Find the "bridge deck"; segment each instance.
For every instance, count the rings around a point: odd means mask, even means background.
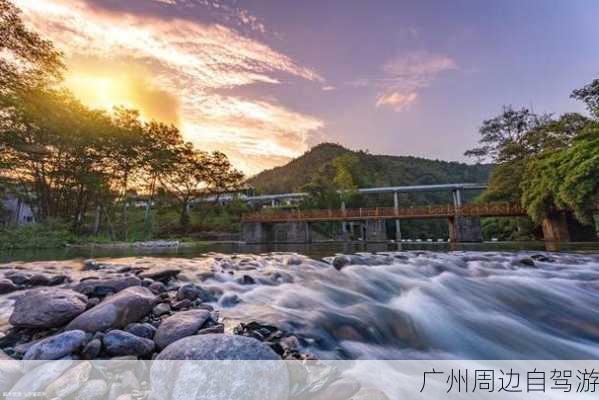
[[[467,204],[457,207],[453,205],[435,205],[395,209],[394,207],[349,209],[345,210],[311,210],[277,211],[250,213],[243,215],[242,222],[253,222],[268,223],[298,221],[344,221],[378,219],[404,219],[451,218],[456,216],[473,217],[497,217],[520,216],[526,215],[525,211],[516,203],[482,203],[480,204]]]

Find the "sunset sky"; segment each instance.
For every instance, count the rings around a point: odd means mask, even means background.
[[[123,105],[140,109],[144,118],[175,123],[199,149],[225,151],[236,165],[249,174],[281,164],[319,142],[334,141],[354,149],[366,149],[374,153],[415,155],[450,160],[465,160],[461,153],[476,143],[479,122],[498,113],[504,104],[532,107],[535,112],[584,111],[581,105],[568,98],[570,91],[599,77],[599,1],[399,1],[368,1],[100,0],[13,0],[24,12],[24,19],[64,51],[69,69],[66,83],[86,105],[102,108]]]

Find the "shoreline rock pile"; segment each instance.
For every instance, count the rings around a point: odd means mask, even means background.
[[[125,356],[148,360],[156,358],[168,347],[173,355],[172,347],[186,338],[210,335],[215,348],[231,341],[231,335],[225,333],[224,326],[213,306],[220,302],[227,306],[231,300],[221,299],[223,293],[177,278],[183,272],[180,267],[151,265],[144,267],[100,263],[94,260],[85,260],[84,267],[85,274],[78,279],[61,271],[51,270],[35,273],[13,269],[4,272],[4,279],[0,279],[0,292],[13,291],[10,297],[16,300],[9,321],[11,327],[0,340],[0,348],[13,359],[36,360],[56,360],[63,359],[82,360],[111,359]],[[262,352],[245,352],[245,357],[260,359],[268,350],[279,359],[311,359],[315,357],[300,352],[298,338],[286,334],[274,327],[252,322],[235,327],[233,336],[249,337]],[[243,282],[253,282],[246,277]]]

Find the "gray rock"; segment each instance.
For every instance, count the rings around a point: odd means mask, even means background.
[[[159,349],[163,349],[172,343],[177,341],[183,338],[194,334],[198,332],[210,317],[210,313],[205,310],[190,310],[177,313],[163,321],[159,327],[154,337],[154,340]]]
[[[95,307],[83,313],[73,320],[67,327],[69,329],[80,329],[87,332],[92,332],[101,331],[109,329],[121,329],[133,322],[137,322],[149,313],[152,309],[155,303],[155,296],[147,288],[139,287],[130,287],[119,292],[107,298]]]
[[[49,337],[37,342],[28,349],[23,358],[25,360],[57,360],[78,350],[84,346],[86,341],[86,333],[80,330],[71,330]]]
[[[153,267],[149,269],[140,273],[138,276],[143,279],[146,278],[154,279],[155,280],[166,281],[178,275],[182,270],[178,267]]]
[[[105,381],[98,379],[94,379],[86,382],[79,390],[76,394],[74,398],[81,400],[97,400],[105,397],[108,392],[108,386]]]
[[[234,363],[195,362],[179,363],[157,362],[152,364],[150,375],[153,395],[155,399],[185,400],[191,399],[202,400],[248,399],[257,400],[274,400],[287,399],[289,395],[289,373],[286,364],[266,345],[256,340],[247,337],[212,334],[184,338],[170,345],[158,356],[156,360],[263,360],[258,363]]]
[[[29,279],[27,283],[30,285],[37,286],[47,286],[51,285],[51,279],[47,275],[36,273],[38,274],[33,274]]]
[[[0,351],[0,393],[7,392],[16,382],[20,378],[23,373],[22,362],[12,359]]]
[[[17,382],[9,391],[10,393],[4,398],[7,400],[23,400],[22,392],[31,393],[41,391],[58,378],[68,369],[73,365],[73,361],[69,360],[60,360],[58,361],[44,363],[30,371],[22,377]]]
[[[128,325],[125,330],[130,333],[137,336],[144,338],[151,339],[153,338],[156,332],[156,328],[152,325],[148,323],[134,323]]]
[[[171,309],[170,305],[167,303],[161,303],[154,307],[153,311],[152,311],[154,315],[159,316],[170,313]]]
[[[0,279],[0,294],[6,294],[14,291],[17,290],[17,286],[10,280],[6,279]]]
[[[148,287],[154,294],[158,294],[165,293],[167,290],[166,286],[161,282],[153,282],[153,283],[148,286]]]
[[[332,264],[337,270],[341,270],[344,267],[350,264],[351,264],[351,259],[348,257],[344,255],[337,255],[339,256],[335,256],[332,262]]]
[[[223,307],[227,308],[228,307],[232,307],[241,302],[241,300],[238,295],[234,293],[223,295],[218,303]]]
[[[184,299],[182,300],[177,302],[173,304],[172,305],[172,309],[177,311],[179,310],[191,308],[193,302],[188,299]]]
[[[14,309],[9,321],[14,327],[43,328],[53,328],[60,327],[67,323],[85,311],[87,302],[87,297],[79,293],[68,289],[45,288],[43,289],[33,289],[26,292],[17,299]]]
[[[29,273],[18,271],[10,271],[5,274],[5,277],[12,281],[14,284],[19,285],[23,285],[28,283],[31,276],[31,274]]]
[[[128,277],[110,279],[94,279],[82,281],[73,288],[75,290],[88,296],[104,296],[111,293],[117,293],[129,287],[141,285],[141,281],[138,277],[130,276]]]
[[[93,339],[85,346],[81,352],[83,358],[85,359],[92,360],[97,358],[101,352],[102,348],[102,343],[100,339]]]
[[[107,333],[103,339],[103,343],[106,350],[109,354],[116,356],[130,355],[135,356],[143,356],[152,352],[155,346],[153,341],[148,339],[137,336],[125,331],[117,330],[113,330]]]
[[[351,396],[351,400],[390,400],[390,398],[383,392],[377,389],[362,389],[352,397]]]
[[[92,368],[92,363],[85,361],[77,364],[77,365],[70,369],[57,379],[46,387],[45,391],[48,398],[57,398],[61,399],[69,396],[81,388],[84,383],[88,381]]]
[[[261,342],[256,339],[237,335],[213,334],[207,334],[187,337],[170,344],[158,355],[157,360],[280,360],[280,357],[267,345]]]
[[[211,302],[216,301],[216,297],[211,293],[203,288],[194,284],[187,284],[178,289],[177,295],[177,299],[180,300],[187,299],[191,301],[198,299],[204,302]]]

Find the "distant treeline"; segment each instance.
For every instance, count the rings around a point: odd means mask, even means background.
[[[124,227],[120,239],[127,239],[128,206],[141,194],[149,205],[155,204],[158,195],[167,193],[169,201],[175,203],[181,225],[185,228],[189,223],[189,204],[200,189],[210,191],[223,191],[236,188],[244,176],[232,167],[226,156],[218,151],[210,153],[196,150],[191,143],[184,141],[177,127],[156,121],[143,122],[138,111],[119,107],[110,112],[87,108],[61,84],[65,67],[60,53],[52,44],[24,26],[17,9],[8,0],[0,0],[0,119],[0,196],[10,194],[19,197],[32,206],[37,222],[56,220],[68,223],[73,232],[79,230],[88,213],[96,216],[95,231],[101,221],[115,238],[119,236],[118,227]],[[151,209],[146,208],[146,218],[151,215]]]

